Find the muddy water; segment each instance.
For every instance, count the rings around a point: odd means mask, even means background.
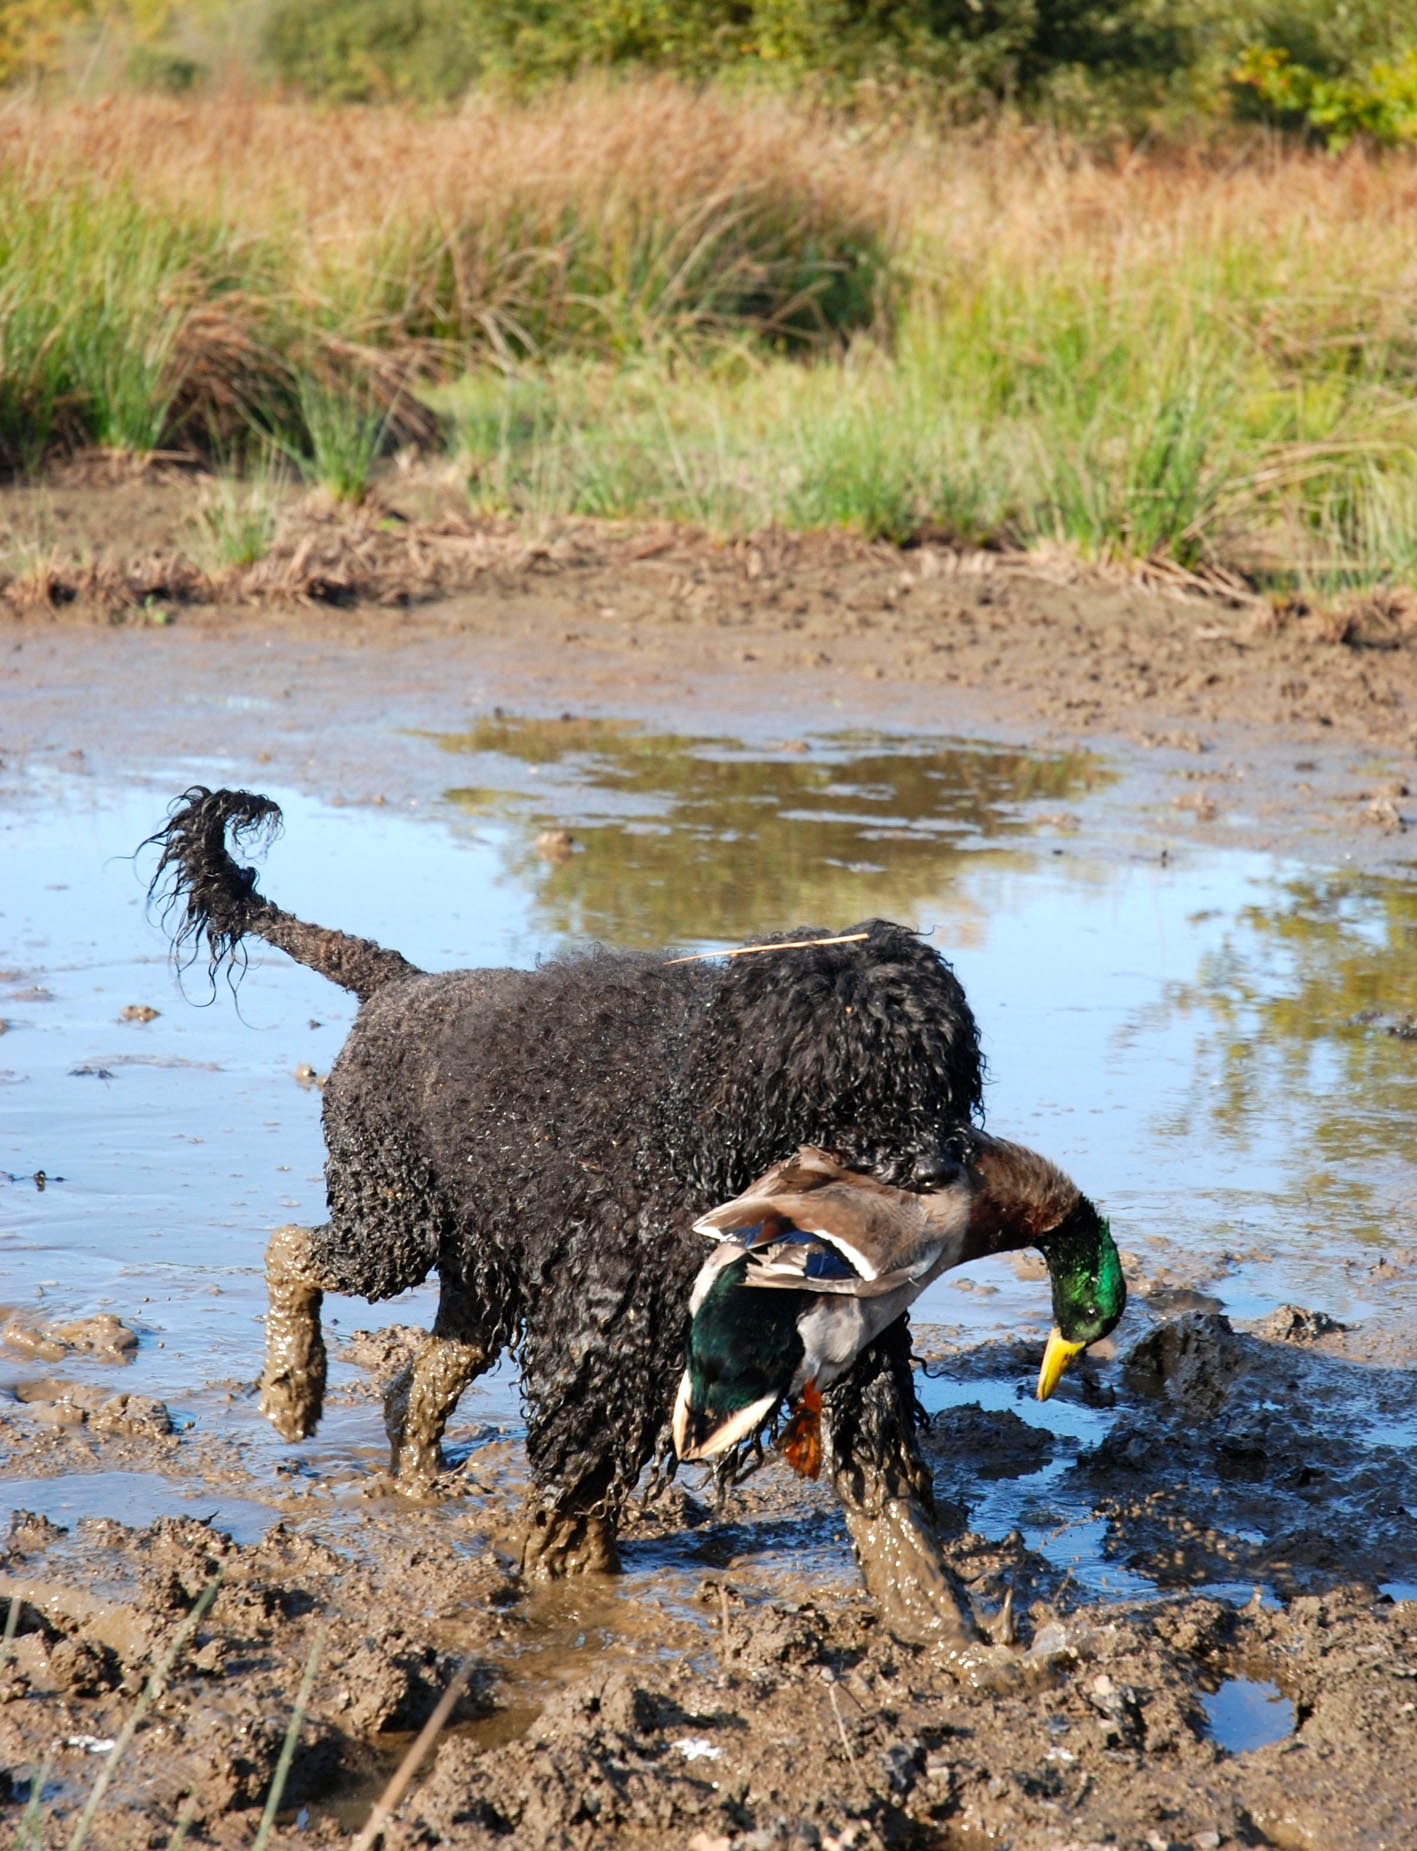
[[[277,786],[288,824],[265,884],[292,911],[385,940],[424,965],[522,963],[586,938],[711,949],[782,925],[886,914],[926,928],[956,963],[981,1021],[990,1068],[989,1124],[1052,1153],[1109,1209],[1145,1309],[1221,1310],[1242,1321],[1294,1302],[1386,1339],[1417,1313],[1413,1273],[1387,1276],[1385,1250],[1411,1241],[1417,1125],[1417,1044],[1387,1032],[1417,995],[1417,891],[1393,880],[1325,878],[1251,854],[1161,855],[1152,840],[1089,826],[1109,767],[1088,755],[1037,756],[932,738],[825,734],[769,745],[664,736],[629,724],[492,719],[468,734],[423,736],[427,796],[412,810],[342,809]],[[258,1421],[251,1388],[261,1344],[261,1251],[272,1224],[321,1218],[318,1087],[352,1015],[348,997],[275,956],[255,958],[237,1003],[192,971],[183,998],[143,910],[143,866],[125,859],[187,781],[223,779],[221,764],[135,765],[127,782],[9,770],[0,825],[1,1019],[0,1303],[20,1337],[0,1349],[0,1393],[40,1400],[83,1388],[155,1398],[195,1443],[212,1495],[109,1473],[3,1483],[0,1500],[55,1517],[206,1509],[244,1537],[278,1512],[347,1538],[398,1513],[378,1477],[385,1453],[370,1373],[335,1353],[329,1414],[313,1442],[287,1447]],[[1072,1465],[1114,1425],[1112,1364],[1044,1409],[1026,1397],[1049,1314],[1037,1268],[1001,1263],[937,1283],[917,1310],[937,1372],[922,1386],[926,1403],[1021,1420],[1049,1450],[1034,1471],[960,1481],[971,1526],[993,1538],[1014,1529],[1093,1599],[1151,1596],[1164,1583],[1121,1562]],[[771,1585],[788,1519],[630,1546],[631,1589],[651,1577],[690,1638],[701,1623],[664,1575],[729,1562]],[[507,1500],[518,1475],[516,1389],[505,1373],[468,1392],[451,1436],[473,1499]],[[1359,1449],[1417,1440],[1410,1405],[1366,1400],[1356,1371],[1331,1387],[1333,1428]],[[27,1354],[23,1331],[114,1313],[140,1340],[130,1362]],[[541,1655],[607,1650],[619,1595],[544,1618]],[[837,1519],[824,1508],[789,1523],[796,1573],[848,1575]],[[332,1338],[387,1323],[427,1324],[428,1289],[376,1309],[337,1300],[328,1307]],[[1019,1337],[1026,1349],[985,1367],[976,1359]],[[1252,1590],[1243,1576],[1214,1590],[1240,1601]]]
[[[1292,1732],[1294,1725],[1294,1705],[1272,1681],[1233,1677],[1223,1682],[1217,1690],[1202,1698],[1210,1734],[1220,1747],[1231,1753],[1248,1753],[1283,1739]]]

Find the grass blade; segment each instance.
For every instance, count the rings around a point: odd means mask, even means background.
[[[16,1594],[11,1596],[3,1636],[0,1640],[0,1669],[3,1669],[11,1654],[13,1642],[17,1629],[21,1605],[20,1597]]]
[[[184,1799],[165,1851],[181,1851],[197,1812],[199,1803],[196,1794],[191,1793]]]
[[[37,1774],[32,1781],[27,1803],[16,1834],[15,1851],[27,1851],[29,1845],[42,1843],[41,1816],[44,1790],[52,1770],[57,1748],[55,1743],[47,1752]]]
[[[223,1566],[202,1591],[192,1609],[179,1627],[144,1686],[98,1775],[68,1843],[68,1851],[80,1850],[121,1760],[171,1670],[216,1597],[225,1575]]]
[[[469,1682],[473,1668],[472,1661],[465,1661],[454,1676],[429,1718],[407,1751],[371,1812],[369,1819],[350,1847],[350,1851],[370,1851],[387,1826],[418,1769]]]
[[[329,1625],[326,1621],[317,1631],[308,1656],[290,1723],[286,1733],[252,1851],[263,1851],[274,1825],[305,1716],[314,1679],[328,1639]]]

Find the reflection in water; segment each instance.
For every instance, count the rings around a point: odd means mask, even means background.
[[[731,942],[803,922],[839,924],[872,914],[910,919],[920,898],[938,892],[961,848],[1013,835],[1025,825],[1024,804],[1073,798],[1106,780],[1097,760],[1079,753],[1044,756],[932,739],[839,733],[765,753],[726,741],[653,734],[622,722],[569,718],[546,721],[491,719],[465,733],[434,736],[443,751],[476,757],[481,782],[447,791],[448,801],[483,818],[520,823],[520,845],[508,849],[512,878],[531,890],[542,927],[561,935],[642,947],[679,942]],[[542,861],[531,844],[539,829],[569,827],[581,850],[555,866]]]
[[[262,872],[262,888],[297,915],[380,939],[428,968],[529,963],[587,935],[622,944],[737,942],[803,920],[839,925],[878,911],[930,929],[958,969],[984,1032],[992,1125],[1053,1155],[1110,1211],[1120,1241],[1171,1291],[1207,1292],[1241,1318],[1293,1301],[1369,1327],[1415,1315],[1417,1276],[1398,1254],[1374,1273],[1374,1236],[1410,1247],[1417,1154],[1417,1047],[1354,1020],[1366,1008],[1402,1015],[1417,999],[1417,890],[1395,880],[1302,878],[1262,856],[1216,854],[1060,853],[1029,830],[1108,779],[1086,756],[1041,758],[942,740],[841,734],[775,750],[669,737],[602,722],[493,723],[427,744],[433,783],[457,754],[471,785],[418,816],[327,808],[286,790],[287,837]],[[159,934],[142,923],[139,874],[124,858],[161,815],[151,787],[13,773],[0,812],[0,920],[8,945],[0,986],[8,1172],[67,1177],[63,1187],[5,1184],[0,1244],[5,1300],[58,1321],[113,1310],[144,1332],[124,1388],[163,1400],[201,1433],[234,1440],[257,1478],[289,1467],[245,1392],[259,1361],[263,1249],[272,1226],[324,1218],[318,1095],[291,1078],[304,1065],[327,1071],[354,1010],[349,997],[275,953],[257,955],[240,999],[192,1009],[173,989]],[[1051,1312],[1045,1285],[1000,1261],[936,1283],[916,1309],[955,1342],[1022,1337],[1034,1371]],[[969,1481],[977,1522],[996,1535],[1021,1522],[1086,1584],[1116,1591],[1088,1497],[1074,1510],[1059,1501],[1055,1472],[1099,1434],[1078,1430],[1028,1489],[1034,1516],[1010,1504],[1018,1481]],[[328,1416],[281,1493],[325,1509],[334,1490],[369,1481],[385,1456],[363,1377],[335,1348]],[[1024,1373],[959,1391],[1067,1438],[1065,1401],[1038,1410]],[[481,1380],[460,1409],[464,1430],[518,1421],[514,1376]],[[335,1305],[330,1327],[431,1321],[432,1287],[387,1306]],[[569,828],[583,846],[567,863],[547,864],[532,845],[546,826]],[[197,760],[163,783],[222,782],[223,766]],[[11,1354],[2,1390],[53,1368]],[[105,1365],[76,1356],[64,1374],[97,1384]]]
[[[1306,875],[1286,880],[1272,902],[1243,908],[1189,980],[1167,986],[1161,1008],[1178,1016],[1199,1018],[1192,1082],[1167,1128],[1173,1133],[1195,1131],[1203,1119],[1216,1140],[1241,1152],[1283,1141],[1291,1161],[1284,1193],[1319,1217],[1341,1212],[1345,1224],[1366,1221],[1369,1234],[1389,1237],[1393,1195],[1410,1197],[1417,1156],[1417,1042],[1384,1031],[1383,1020],[1400,1022],[1417,1001],[1417,886],[1379,877]]]
[[[1293,1732],[1295,1725],[1294,1704],[1272,1681],[1238,1677],[1225,1680],[1215,1693],[1201,1696],[1207,1719],[1207,1732],[1222,1749],[1231,1754],[1249,1753],[1283,1739]]]

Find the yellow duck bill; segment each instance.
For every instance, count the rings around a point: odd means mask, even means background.
[[[1083,1343],[1067,1341],[1055,1326],[1050,1333],[1040,1369],[1037,1386],[1037,1399],[1043,1401],[1049,1398],[1054,1391],[1063,1372],[1070,1362],[1087,1346]]]

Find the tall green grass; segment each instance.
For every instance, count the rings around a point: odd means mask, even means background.
[[[569,86],[551,109],[488,101],[445,120],[390,110],[328,114],[227,96],[192,110],[144,98],[101,109],[12,106],[0,145],[0,465],[24,470],[79,442],[140,453],[178,444],[233,462],[278,452],[344,499],[359,500],[395,443],[446,440],[425,398],[447,412],[475,505],[548,521],[564,514],[677,517],[726,532],[773,521],[907,541],[927,533],[1315,585],[1411,581],[1417,569],[1417,301],[1409,279],[1411,168],[1401,160],[1268,154],[1222,167],[1196,158],[1099,162],[1071,144],[1005,136],[981,143],[905,130],[868,140],[827,120],[660,84]],[[213,503],[212,548],[243,548],[237,509]]]
[[[289,473],[277,458],[252,450],[246,455],[244,468],[229,466],[220,469],[202,488],[188,526],[188,545],[199,567],[213,576],[232,568],[240,569],[256,565],[269,554],[278,530],[280,506]]]
[[[786,351],[813,351],[887,316],[893,205],[867,169],[844,158],[830,136],[777,110],[753,111],[656,84],[616,93],[573,88],[556,109],[488,108],[445,123],[363,111],[332,121],[303,110],[230,98],[189,111],[151,98],[97,110],[14,104],[0,132],[0,467],[31,469],[49,452],[82,442],[143,454],[175,443],[238,450],[252,432],[301,458],[356,499],[377,451],[431,428],[406,388],[412,376],[455,370],[476,353],[504,366],[565,352],[630,357],[665,341],[687,348],[736,337]]]
[[[128,186],[36,185],[28,175],[0,167],[0,465],[33,471],[50,452],[84,442],[132,454],[150,454],[178,436],[178,425],[200,397],[201,356],[185,348],[183,337],[193,305],[221,300],[257,267],[249,253],[238,263],[224,246],[220,228],[139,200]]]
[[[1306,583],[1413,581],[1417,564],[1417,404],[1397,396],[1392,368],[1363,339],[1363,302],[1349,303],[1349,338],[1338,338],[1336,305],[1324,305],[1324,338],[1299,339],[1294,325],[1265,327],[1279,281],[1258,265],[1204,281],[1157,264],[1133,273],[1110,293],[1094,271],[1050,272],[1031,282],[1012,268],[919,291],[890,350],[863,342],[841,359],[806,369],[741,351],[710,368],[688,369],[663,358],[616,370],[564,363],[524,377],[473,376],[448,395],[475,505],[544,520],[559,514],[681,517],[725,532],[776,520],[793,526],[839,526],[898,542],[933,531],[967,542],[1029,547],[1055,544],[1090,559],[1149,559],[1195,571],[1226,569]]]

